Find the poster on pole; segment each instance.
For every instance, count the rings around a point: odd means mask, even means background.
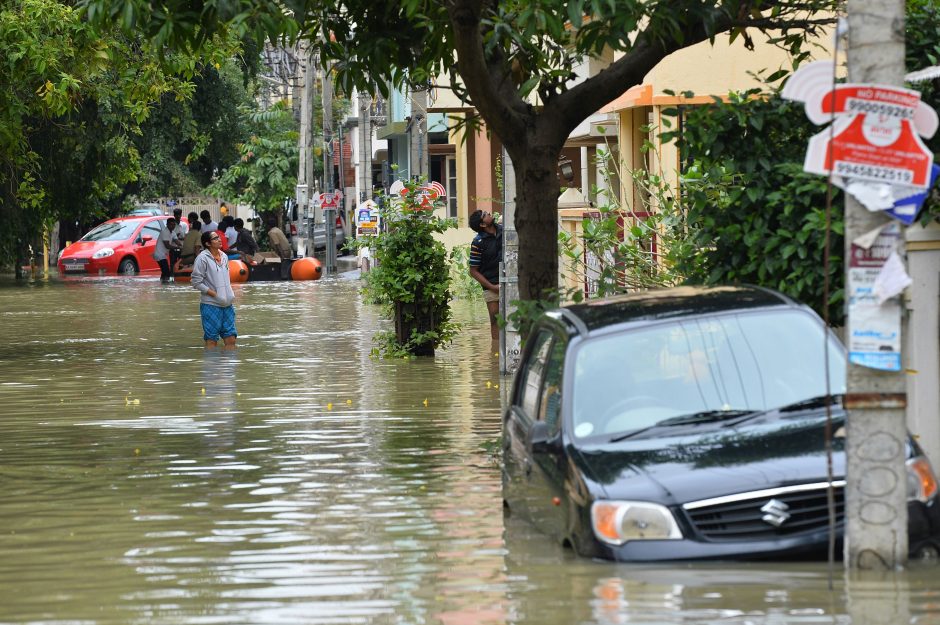
[[[932,152],[920,137],[931,138],[940,126],[940,118],[934,109],[922,101],[918,91],[889,85],[848,83],[832,85],[834,62],[816,61],[798,69],[783,88],[782,97],[803,103],[808,118],[816,124],[832,124],[810,139],[804,163],[804,171],[831,177],[832,183],[844,189],[870,211],[881,211],[905,223],[912,222],[918,209],[918,200],[935,182]]]
[[[378,234],[380,226],[380,217],[378,207],[373,200],[367,200],[360,204],[356,210],[355,217],[357,232],[357,237],[368,236],[373,236]]]
[[[853,241],[847,279],[848,315],[847,330],[849,361],[857,365],[887,371],[901,371],[901,301],[896,296],[880,303],[874,286],[887,260],[897,249],[902,237],[901,226],[896,223],[890,223],[882,229],[868,248]]]

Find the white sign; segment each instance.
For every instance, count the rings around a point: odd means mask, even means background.
[[[832,84],[833,62],[821,61],[801,67],[789,80],[782,93],[784,98],[803,102],[809,119],[818,124],[833,122],[833,126],[815,135],[810,141],[804,165],[805,171],[822,175],[836,174],[836,183],[844,187],[844,179],[854,179],[876,184],[893,185],[923,189],[930,185],[933,154],[923,143],[919,136],[930,137],[938,130],[937,112],[921,101],[919,92],[894,86],[870,84]]]
[[[884,227],[873,241],[853,241],[849,263],[847,291],[848,303],[848,317],[847,330],[849,361],[857,365],[888,371],[901,371],[901,304],[899,298],[892,298],[880,303],[876,287],[886,261],[894,254],[901,239],[901,225],[892,222]]]
[[[379,231],[380,223],[380,218],[378,208],[374,201],[368,200],[360,204],[355,211],[355,219],[357,230],[357,237],[362,236],[376,235]]]

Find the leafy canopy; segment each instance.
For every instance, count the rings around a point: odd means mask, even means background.
[[[181,52],[160,56],[148,45],[113,28],[95,27],[84,21],[82,13],[69,5],[51,0],[23,0],[0,3],[0,84],[0,217],[5,225],[0,235],[0,262],[8,262],[25,255],[27,244],[58,220],[85,221],[104,214],[125,186],[139,175],[140,157],[133,140],[156,102],[165,96],[182,100],[193,94],[190,79],[196,68],[196,57]],[[201,54],[227,57],[233,49],[208,42]]]
[[[557,250],[554,244],[557,196],[548,192],[554,182],[558,156],[564,142],[578,124],[632,86],[640,84],[647,73],[672,52],[727,32],[750,46],[750,31],[773,32],[773,41],[798,56],[804,54],[804,40],[832,22],[838,0],[402,0],[384,3],[373,0],[226,0],[82,0],[92,20],[118,21],[127,28],[139,28],[158,44],[180,47],[196,46],[217,32],[228,30],[273,39],[303,37],[317,42],[321,63],[334,65],[339,86],[387,93],[390,85],[409,83],[422,86],[445,74],[458,95],[477,109],[489,128],[502,142],[514,163],[517,189],[515,226],[519,237],[519,286],[522,299],[536,299],[557,283]],[[574,70],[585,58],[601,58],[612,51],[622,53],[602,71],[579,82]]]

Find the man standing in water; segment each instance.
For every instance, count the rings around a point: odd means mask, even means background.
[[[497,319],[497,315],[499,307],[499,264],[502,260],[503,226],[495,223],[493,215],[487,211],[477,210],[469,216],[469,227],[478,233],[471,243],[469,258],[469,273],[471,277],[478,281],[483,289],[483,294],[489,315],[491,338],[496,341],[499,337]]]
[[[270,245],[280,258],[280,272],[282,280],[290,278],[290,261],[293,252],[288,239],[281,229],[277,227],[277,223],[275,217],[269,217],[266,222],[268,227],[267,234]]]
[[[237,336],[235,324],[234,292],[231,287],[227,256],[221,252],[221,234],[214,229],[201,234],[201,242],[204,249],[196,258],[191,275],[191,285],[201,292],[200,311],[206,348],[217,347],[220,336],[223,342],[224,349],[234,349]]]
[[[182,239],[179,235],[179,232],[175,218],[167,218],[166,226],[158,235],[156,244],[152,255],[159,265],[161,272],[161,283],[169,283],[173,276],[173,264],[175,261],[175,256],[174,252],[178,252],[182,245]]]

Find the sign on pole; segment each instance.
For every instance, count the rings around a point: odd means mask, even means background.
[[[896,198],[927,188],[931,183],[932,152],[926,147],[920,137],[931,137],[938,130],[937,112],[921,101],[919,92],[894,86],[870,84],[832,84],[833,62],[819,61],[802,67],[790,78],[782,93],[784,98],[803,102],[809,119],[818,124],[833,122],[833,126],[820,132],[810,140],[804,164],[805,171],[822,175],[834,174],[834,183],[843,187],[851,180],[908,188],[897,191],[891,201],[877,208],[888,209]],[[870,208],[870,203],[860,198]]]
[[[857,241],[852,243],[847,276],[848,322],[847,335],[850,362],[866,367],[888,371],[901,371],[901,304],[898,297],[879,302],[876,284],[888,259],[895,253],[901,240],[900,224],[890,223],[865,247]]]

